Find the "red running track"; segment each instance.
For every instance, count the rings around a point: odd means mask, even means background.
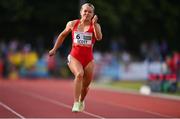
[[[174,118],[180,117],[180,100],[179,100],[148,96],[137,94],[114,91],[98,88],[91,88],[86,98],[86,108],[84,112],[78,113],[71,113],[71,107],[73,103],[73,80],[28,80],[22,79],[24,80],[0,80],[0,118]]]

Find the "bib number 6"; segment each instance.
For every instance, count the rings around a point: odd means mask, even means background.
[[[76,39],[80,39],[80,34],[77,34],[76,37]]]

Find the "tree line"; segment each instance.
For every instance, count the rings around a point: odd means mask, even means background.
[[[158,40],[156,41],[166,40],[173,50],[180,50],[179,43],[180,34],[178,32],[180,29],[180,0],[86,0],[95,5],[95,11],[99,18],[99,21],[101,25],[104,37],[103,36],[104,41],[97,46],[100,49],[105,50],[104,47],[105,45],[107,49],[111,40],[118,40],[122,38],[126,39],[128,45],[127,47],[133,50],[137,51],[137,47],[141,42],[145,41]],[[40,36],[48,40],[44,41],[47,46],[51,41],[47,39],[51,39],[63,30],[68,20],[70,20],[79,18],[79,8],[80,0],[68,0],[64,1],[58,0],[0,0],[0,38],[5,38],[18,37],[22,39],[25,38],[31,42],[33,42],[32,38],[33,39]]]

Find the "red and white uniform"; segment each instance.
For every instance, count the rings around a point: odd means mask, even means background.
[[[88,30],[84,32],[82,32],[78,31],[78,27],[80,20],[77,20],[73,28],[72,33],[72,48],[70,54],[72,56],[78,60],[82,65],[84,67],[86,67],[88,63],[92,61],[93,59],[93,46],[95,42],[94,32],[92,22]]]

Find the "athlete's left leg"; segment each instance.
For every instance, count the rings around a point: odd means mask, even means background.
[[[89,89],[89,86],[93,78],[94,74],[94,68],[95,64],[93,59],[92,61],[88,63],[88,64],[84,69],[84,75],[82,83],[81,93],[80,97],[80,101],[83,102]]]

